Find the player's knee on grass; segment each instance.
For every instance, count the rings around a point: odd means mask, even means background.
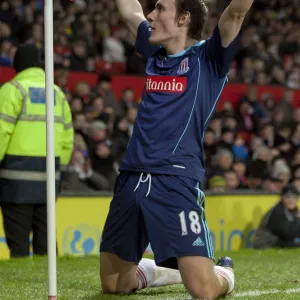
[[[101,286],[103,294],[115,294],[116,292],[116,286],[112,284],[110,284],[107,282],[105,282],[101,281]]]
[[[192,297],[196,299],[207,300],[212,300],[217,299],[221,292],[221,286],[217,276],[214,270],[214,264],[212,260],[204,257],[194,257],[184,257],[178,258],[178,264],[182,279],[186,289]]]
[[[105,294],[126,294],[131,293],[137,289],[135,278],[120,276],[117,281],[112,281],[108,278],[101,278],[101,282],[102,292]]]
[[[117,256],[113,254],[101,252],[100,255],[100,277],[102,292],[105,294],[125,294],[130,293],[137,288],[136,267],[134,263],[127,262],[121,259]]]
[[[102,288],[102,292],[105,294],[128,294],[133,292],[136,288],[133,288],[133,284],[130,282],[122,282],[112,283],[108,281],[105,281],[101,283]]]
[[[213,290],[206,290],[206,291],[203,289],[199,290],[199,287],[197,290],[193,291],[189,291],[190,295],[194,298],[192,299],[210,300],[214,300],[218,298],[218,294]]]
[[[184,283],[185,286],[190,295],[195,299],[208,300],[212,300],[217,299],[220,294],[220,289],[218,283],[219,282],[216,282],[210,278],[203,279],[203,277],[201,280],[197,280],[197,276],[194,281],[188,284]]]

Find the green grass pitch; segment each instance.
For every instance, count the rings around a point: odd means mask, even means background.
[[[236,285],[235,292],[227,299],[262,299],[283,300],[287,299],[296,300],[300,300],[300,249],[296,250],[271,250],[259,252],[251,250],[245,250],[233,253],[222,253],[222,255],[229,255],[234,259],[235,263]],[[93,300],[112,299],[137,300],[164,299],[173,300],[190,299],[183,286],[179,285],[160,288],[142,290],[133,295],[127,296],[112,296],[102,295],[99,283],[99,257],[62,257],[58,259],[58,300],[73,300],[78,299]],[[0,299],[3,300],[43,300],[47,299],[47,258],[30,258],[5,261],[0,261]],[[216,258],[221,254],[217,253]]]

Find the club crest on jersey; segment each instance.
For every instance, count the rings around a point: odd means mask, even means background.
[[[181,61],[179,68],[177,72],[177,74],[181,75],[187,73],[189,70],[189,59],[188,57],[186,58],[185,59]]]

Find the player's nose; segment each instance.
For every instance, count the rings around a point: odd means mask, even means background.
[[[154,21],[154,11],[150,12],[147,16],[147,19],[150,23]]]

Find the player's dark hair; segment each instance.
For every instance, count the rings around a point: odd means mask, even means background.
[[[197,40],[201,40],[202,36],[202,32],[207,21],[208,17],[208,8],[203,0],[176,0],[177,16],[179,17],[187,12],[189,12],[191,17],[191,20],[189,28],[188,35],[189,37]]]

